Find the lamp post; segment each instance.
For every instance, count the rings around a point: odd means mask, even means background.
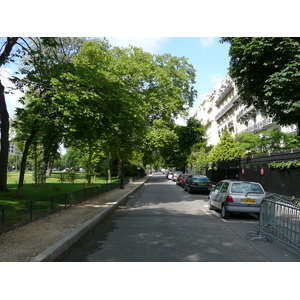
[[[120,159],[121,160],[120,167],[120,184],[119,189],[124,189],[123,174],[123,158],[124,146],[121,145],[120,148],[120,154],[121,152]]]

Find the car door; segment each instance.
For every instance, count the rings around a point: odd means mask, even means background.
[[[188,190],[189,186],[191,182],[192,176],[191,175],[187,177],[184,187],[184,190]]]
[[[220,195],[220,191],[224,182],[223,181],[219,182],[215,187],[214,190],[210,193],[210,197],[212,206],[219,208],[220,200],[219,202]]]
[[[218,206],[221,210],[222,207],[222,203],[225,201],[228,194],[228,192],[229,182],[225,181],[220,190],[219,196],[218,199]]]

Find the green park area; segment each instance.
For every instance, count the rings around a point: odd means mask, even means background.
[[[84,173],[74,173],[73,179],[68,178],[67,174],[62,172],[56,172],[52,173],[51,177],[46,178],[46,183],[35,184],[34,179],[33,172],[26,172],[25,175],[24,180],[23,197],[16,197],[17,187],[18,189],[19,172],[8,172],[7,181],[8,192],[0,192],[0,205],[12,205],[17,204],[21,201],[28,200],[35,200],[47,197],[54,196],[61,194],[70,193],[87,188],[87,181]],[[104,184],[106,183],[106,178],[102,177],[92,177],[92,186]],[[118,178],[112,178],[112,181],[116,181]]]
[[[118,186],[118,177],[111,178],[112,183],[108,185],[105,177],[93,177],[91,181],[92,183],[88,185],[85,173],[79,173],[55,172],[49,177],[47,177],[45,182],[36,184],[34,178],[33,172],[26,172],[24,178],[23,197],[16,197],[19,177],[19,172],[8,172],[7,181],[8,192],[0,191],[0,216],[2,232],[4,232],[15,227],[33,220],[47,214],[52,213],[84,200],[115,188]]]

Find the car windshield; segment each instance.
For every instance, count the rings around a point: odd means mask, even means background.
[[[234,193],[243,193],[247,194],[248,193],[252,193],[263,194],[264,192],[260,185],[256,183],[248,183],[243,182],[239,183],[233,183],[231,188],[231,192]]]

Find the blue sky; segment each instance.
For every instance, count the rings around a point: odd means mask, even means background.
[[[198,92],[198,96],[194,103],[194,106],[190,112],[191,116],[203,100],[205,95],[210,92],[211,89],[214,89],[214,83],[217,76],[224,78],[228,72],[229,60],[228,54],[229,46],[227,43],[223,44],[219,43],[219,38],[199,37],[140,37],[142,38],[134,37],[113,37],[115,38],[107,37],[113,46],[121,46],[126,47],[131,45],[143,48],[146,51],[156,54],[170,53],[172,55],[180,57],[185,56],[196,70],[196,83],[195,88]],[[12,115],[16,106],[19,106],[17,100],[22,94],[16,91],[16,95],[6,95],[7,107],[10,115]],[[1,71],[1,81],[6,80],[2,77],[9,74],[9,67],[13,68],[13,66],[5,66]]]

